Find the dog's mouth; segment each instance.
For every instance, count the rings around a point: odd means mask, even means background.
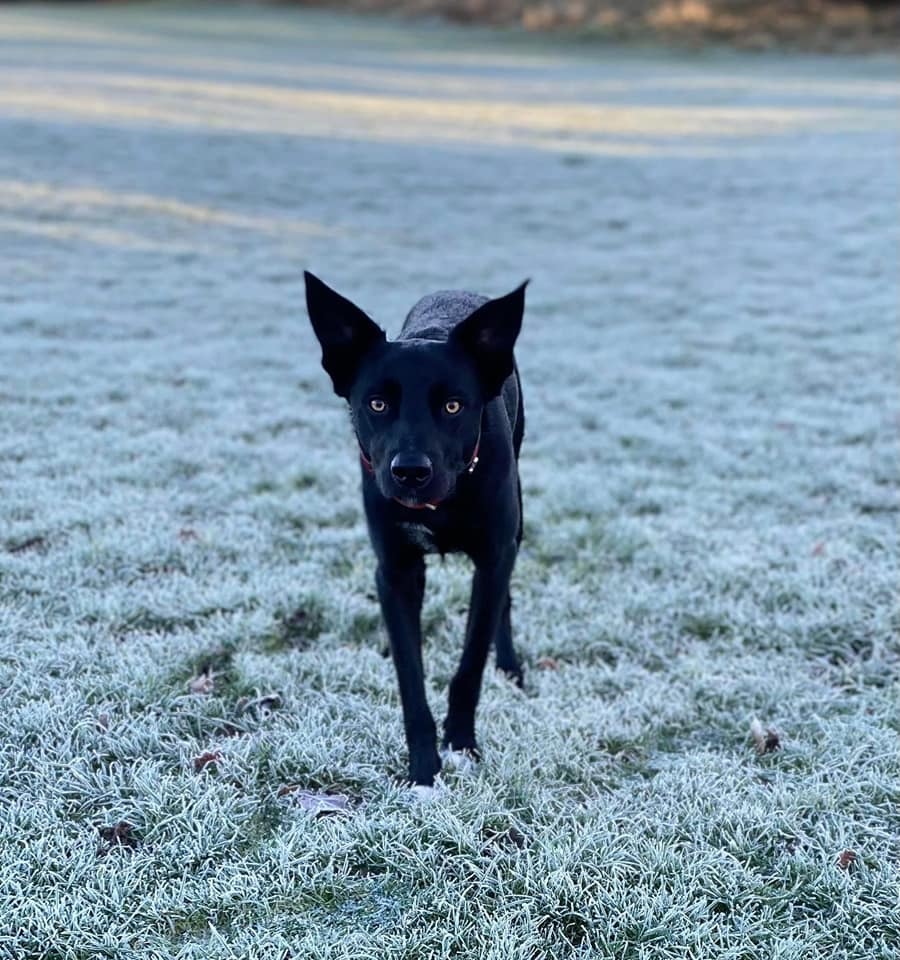
[[[436,510],[442,501],[438,499],[422,502],[418,502],[409,500],[405,500],[399,497],[393,497],[394,501],[398,503],[405,508],[415,510]]]

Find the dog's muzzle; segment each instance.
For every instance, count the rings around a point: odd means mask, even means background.
[[[411,454],[401,453],[393,457],[390,466],[391,477],[400,486],[411,491],[424,488],[432,479],[434,474],[433,465],[431,459],[425,455],[416,453]]]

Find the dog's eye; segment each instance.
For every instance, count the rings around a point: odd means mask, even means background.
[[[388,408],[386,403],[381,397],[374,397],[369,400],[369,406],[372,411],[376,413],[383,413]]]
[[[446,402],[444,406],[446,413],[453,415],[459,413],[462,408],[462,404],[459,400],[451,399]]]

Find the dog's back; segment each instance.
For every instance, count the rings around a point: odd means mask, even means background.
[[[480,306],[487,302],[489,298],[464,291],[449,290],[437,292],[424,296],[409,311],[398,339],[402,340],[415,339],[446,341],[452,329],[460,322],[471,314]]]
[[[446,341],[455,326],[488,301],[487,297],[460,290],[445,290],[425,295],[409,311],[397,340],[418,339],[436,341]],[[514,367],[514,372],[504,383],[501,394],[512,433],[515,454],[518,458],[524,431],[524,415],[521,398],[521,387],[518,370]]]

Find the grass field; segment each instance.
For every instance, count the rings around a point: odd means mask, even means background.
[[[0,957],[21,960],[588,958],[683,960],[894,960],[900,947],[900,820],[897,417],[898,179],[896,61],[596,49],[478,31],[249,7],[158,6],[3,8],[0,23]],[[321,368],[303,304],[302,269],[309,266],[394,331],[421,293],[456,285],[495,295],[532,276],[520,357],[529,420],[522,461],[527,533],[514,580],[514,625],[527,672],[524,692],[488,671],[479,718],[484,761],[470,776],[449,772],[432,803],[415,802],[396,779],[406,765],[398,697],[380,629],[350,425]],[[425,612],[429,693],[438,718],[460,649],[470,572],[462,559],[432,563]]]

